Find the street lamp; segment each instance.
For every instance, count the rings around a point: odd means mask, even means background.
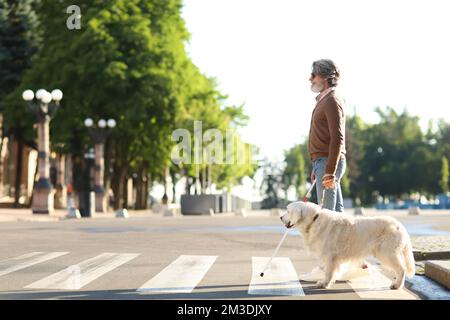
[[[36,94],[30,89],[23,91],[22,96],[23,100],[27,102],[29,108],[36,116],[36,121],[38,125],[38,161],[39,179],[34,188],[33,193],[32,210],[33,214],[48,214],[54,211],[54,200],[52,192],[53,187],[49,179],[50,173],[50,162],[49,157],[50,153],[49,142],[49,123],[51,118],[59,106],[59,102],[62,100],[63,94],[61,90],[55,88],[51,93],[44,89],[37,90]]]
[[[107,199],[105,195],[104,182],[104,143],[114,127],[116,126],[116,121],[113,119],[106,120],[104,119],[100,119],[95,127],[93,119],[87,117],[84,122],[84,123],[87,128],[90,135],[94,141],[95,145],[95,184],[94,188],[95,196],[95,212],[107,212]]]

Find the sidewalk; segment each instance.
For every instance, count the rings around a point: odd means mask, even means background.
[[[25,208],[27,209],[5,208],[0,208],[0,223],[3,222],[50,222],[54,221],[67,220],[66,215],[67,217],[68,211],[65,209],[57,209],[51,214],[33,214],[31,209]],[[133,217],[136,216],[154,216],[151,210],[128,210],[129,216]],[[107,213],[97,213],[90,219],[115,218],[115,213],[112,211]]]
[[[1,208],[0,211],[0,222],[14,222],[25,221],[32,222],[37,221],[41,222],[48,221],[58,221],[62,219],[67,214],[67,210],[56,210],[53,214],[49,215],[45,214],[33,214],[31,209]]]
[[[33,214],[30,208],[0,208],[0,222],[25,221],[57,221],[65,219],[68,212],[67,209],[56,209],[51,215],[43,214]],[[275,216],[273,210],[246,210],[244,215],[233,212],[215,214],[214,217],[226,217],[241,216],[258,218]],[[364,208],[364,216],[375,216],[386,215],[396,217],[404,217],[408,216],[408,210],[378,210],[371,208]],[[137,216],[164,216],[161,212],[157,213],[153,212],[149,209],[145,210],[133,210],[129,209],[128,212],[130,217]],[[450,219],[450,210],[423,210],[421,215],[415,217],[428,217],[448,215]],[[107,213],[97,213],[91,218],[115,218],[114,210]],[[355,209],[345,209],[347,214],[353,215]],[[427,245],[435,244],[440,239],[436,238],[432,242],[428,242]],[[176,214],[177,217],[185,217],[181,214]],[[195,215],[187,215],[186,217],[195,217]]]

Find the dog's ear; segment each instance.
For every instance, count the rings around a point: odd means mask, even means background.
[[[298,214],[298,221],[304,220],[302,219],[304,218],[303,207],[304,207],[302,203],[300,202],[298,202],[296,206],[296,210]]]
[[[297,221],[299,221],[303,219],[304,218],[303,209],[303,204],[300,202],[296,202],[289,204],[287,207],[287,212],[291,214],[291,217],[293,217],[296,215],[298,215],[298,217]]]

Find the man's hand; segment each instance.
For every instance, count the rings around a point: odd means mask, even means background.
[[[311,183],[314,183],[315,179],[315,176],[314,171],[312,171],[310,176],[311,180]]]
[[[335,187],[335,176],[332,174],[325,174],[322,179],[322,185],[324,189],[334,189]]]

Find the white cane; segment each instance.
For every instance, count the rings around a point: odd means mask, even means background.
[[[260,274],[261,277],[263,277],[265,272],[269,266],[271,262],[277,253],[287,235],[289,231],[289,229],[286,229],[286,230],[278,245],[275,250],[270,259],[263,270]],[[316,182],[316,180],[314,180],[313,184],[312,184],[307,193],[304,197],[304,202],[306,202],[308,197],[309,197],[312,190]]]

